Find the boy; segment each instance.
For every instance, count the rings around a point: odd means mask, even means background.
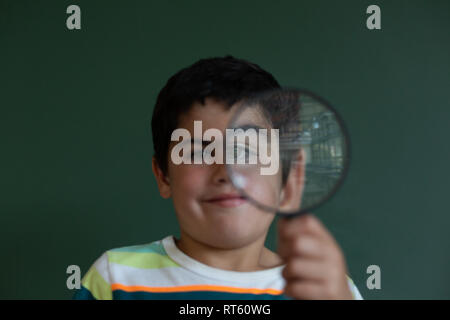
[[[201,121],[203,130],[214,128],[224,132],[234,109],[239,101],[256,93],[281,87],[274,77],[253,63],[230,56],[222,58],[203,59],[175,74],[169,80],[158,96],[152,119],[152,130],[154,146],[153,170],[162,198],[172,198],[180,229],[180,239],[171,236],[146,244],[109,250],[99,257],[82,280],[82,288],[74,295],[76,299],[319,299],[362,299],[358,291],[346,274],[347,270],[342,252],[333,238],[323,225],[311,214],[288,220],[282,218],[278,223],[278,254],[264,247],[268,230],[275,216],[260,210],[239,195],[229,180],[224,164],[174,164],[170,156],[175,143],[170,137],[176,128],[184,128],[194,137],[194,121]]]

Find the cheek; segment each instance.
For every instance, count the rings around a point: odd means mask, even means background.
[[[171,167],[170,178],[173,203],[178,222],[183,230],[191,230],[192,233],[199,228],[199,221],[202,221],[203,217],[203,211],[199,199],[201,199],[207,187],[208,176],[206,170],[199,165],[180,165]]]
[[[258,174],[249,179],[250,182],[245,189],[245,192],[254,200],[261,204],[271,207],[275,207],[279,203],[281,195],[282,187],[281,175],[260,175]]]
[[[205,188],[207,183],[207,173],[202,166],[192,165],[181,165],[175,166],[175,165],[169,169],[171,169],[170,173],[170,179],[172,194],[174,200],[182,198],[188,201],[191,199],[193,200],[200,196]]]

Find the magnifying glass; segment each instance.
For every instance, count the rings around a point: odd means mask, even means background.
[[[326,100],[307,90],[284,88],[268,91],[245,99],[236,106],[227,130],[226,147],[227,169],[231,182],[241,195],[254,205],[263,210],[285,216],[294,216],[309,212],[320,206],[335,194],[347,174],[349,165],[350,145],[349,137],[343,121],[337,112]]]

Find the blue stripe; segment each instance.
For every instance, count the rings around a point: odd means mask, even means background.
[[[136,292],[128,292],[121,290],[113,290],[113,300],[289,300],[289,298],[283,295],[259,294],[246,294],[222,292],[206,291],[184,292],[164,293]]]
[[[72,298],[74,300],[96,300],[94,296],[92,294],[86,287],[82,286],[81,287],[81,288],[76,291]]]

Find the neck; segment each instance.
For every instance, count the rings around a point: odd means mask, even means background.
[[[239,248],[225,249],[213,247],[198,241],[181,231],[180,239],[175,239],[175,243],[178,249],[190,257],[202,263],[215,268],[240,272],[257,271],[275,267],[281,265],[282,261],[277,254],[264,247],[266,234],[250,244]]]

